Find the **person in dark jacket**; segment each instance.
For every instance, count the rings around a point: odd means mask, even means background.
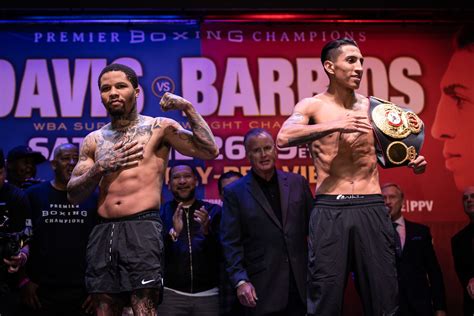
[[[220,300],[219,304],[219,316],[239,316],[244,315],[243,308],[235,294],[235,290],[230,279],[225,266],[225,258],[223,257],[220,264],[220,279],[219,296]],[[236,171],[229,171],[222,173],[218,180],[218,188],[219,196],[222,202],[224,199],[224,187],[238,180],[244,176],[241,173]]]
[[[35,184],[42,182],[41,179],[36,178],[37,166],[47,160],[40,152],[34,151],[30,146],[21,145],[13,148],[8,152],[7,159],[7,178],[9,183],[21,189],[26,189]]]
[[[23,267],[27,261],[29,256],[29,245],[27,235],[31,226],[31,211],[28,199],[24,191],[9,183],[5,182],[6,178],[6,171],[3,150],[0,148],[0,315],[5,316],[11,316],[18,315],[19,301],[19,287],[23,287],[24,272]],[[26,241],[20,250],[21,240]]]
[[[461,230],[454,235],[451,240],[452,252],[456,273],[463,288],[464,297],[463,304],[464,316],[470,316],[474,315],[474,186],[469,186],[464,190],[463,199],[464,210],[469,219],[469,223]]]
[[[165,258],[164,289],[163,303],[158,307],[159,316],[176,315],[188,315],[213,316],[218,315],[219,309],[218,287],[219,283],[219,258],[220,254],[219,231],[219,226],[221,214],[221,207],[196,198],[195,192],[198,181],[195,169],[188,165],[179,164],[174,166],[170,169],[169,188],[175,199],[164,204],[160,211],[164,227]]]
[[[391,183],[382,185],[382,193],[392,221],[396,234],[393,235],[399,239],[395,241],[396,249],[400,305],[400,316],[446,316],[446,304],[445,289],[442,272],[433,247],[432,240],[429,227],[424,225],[406,220],[402,215],[401,211],[404,199],[404,195],[401,189],[397,184]]]
[[[242,178],[225,187],[221,228],[221,238],[228,273],[237,297],[244,308],[244,316],[306,316],[307,242],[309,217],[314,204],[308,181],[299,174],[277,170],[275,166],[277,153],[273,138],[267,130],[256,127],[245,134],[244,143],[247,158],[252,166],[251,170]]]

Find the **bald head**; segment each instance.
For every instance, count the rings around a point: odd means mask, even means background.
[[[62,190],[66,190],[67,184],[71,177],[72,172],[78,161],[79,154],[79,150],[77,146],[73,144],[67,143],[68,144],[63,144],[57,147],[56,148],[53,153],[53,160],[51,161],[51,165],[55,175],[54,179],[53,184],[57,189]]]
[[[469,186],[464,190],[463,197],[463,204],[465,213],[470,217],[471,221],[474,221],[474,186]]]
[[[75,151],[79,152],[79,150],[77,146],[73,144],[69,143],[68,143],[57,146],[54,150],[53,155],[53,159],[55,160],[59,159],[59,155],[60,157],[64,151],[72,150]]]

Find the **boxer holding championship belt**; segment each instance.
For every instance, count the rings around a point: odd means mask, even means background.
[[[393,103],[371,96],[373,97],[369,97],[370,103],[369,113],[376,140],[376,150],[377,158],[382,167],[389,168],[406,165],[419,155],[424,139],[424,125],[421,119],[413,112],[407,109],[399,107]]]

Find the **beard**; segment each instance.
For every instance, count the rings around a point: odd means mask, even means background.
[[[115,120],[128,120],[131,116],[133,113],[137,113],[136,105],[136,101],[132,102],[134,103],[130,105],[129,106],[126,99],[121,105],[122,106],[116,106],[106,105],[106,107],[107,111],[111,118]],[[131,108],[127,111],[128,106]]]
[[[109,107],[108,110],[110,116],[115,119],[119,119],[125,117],[126,112],[125,111],[125,105],[120,106],[122,107],[115,107],[113,108]]]
[[[182,202],[187,202],[192,200],[195,196],[195,188],[194,188],[187,193],[182,193],[178,191],[172,193],[177,201]]]

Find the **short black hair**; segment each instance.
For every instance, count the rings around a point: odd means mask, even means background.
[[[466,49],[470,46],[474,44],[474,25],[472,24],[467,24],[463,26],[462,26],[458,32],[457,32],[455,37],[454,40],[454,47],[459,50]]]
[[[221,175],[218,180],[218,191],[221,196],[223,192],[223,189],[222,184],[223,180],[235,177],[242,178],[243,176],[240,172],[234,171],[229,171],[222,174]]]
[[[321,62],[323,65],[326,60],[334,60],[335,56],[337,56],[333,53],[340,48],[342,46],[347,45],[351,45],[357,47],[358,47],[357,43],[353,39],[345,37],[333,40],[325,44],[326,45],[322,48],[321,55]]]
[[[245,134],[244,139],[244,145],[245,149],[247,149],[248,141],[249,138],[262,134],[267,134],[273,141],[273,137],[272,136],[266,129],[262,128],[252,128]]]
[[[170,166],[169,173],[169,178],[171,178],[173,169],[176,167],[181,166],[185,166],[189,167],[196,178],[198,177],[198,174],[195,167],[190,164],[183,162],[178,162]]]
[[[101,72],[98,78],[98,84],[100,89],[100,81],[102,76],[106,73],[112,71],[119,71],[123,72],[126,76],[127,78],[135,89],[138,88],[138,79],[136,74],[134,70],[131,68],[125,65],[116,63],[114,63],[105,67]]]

